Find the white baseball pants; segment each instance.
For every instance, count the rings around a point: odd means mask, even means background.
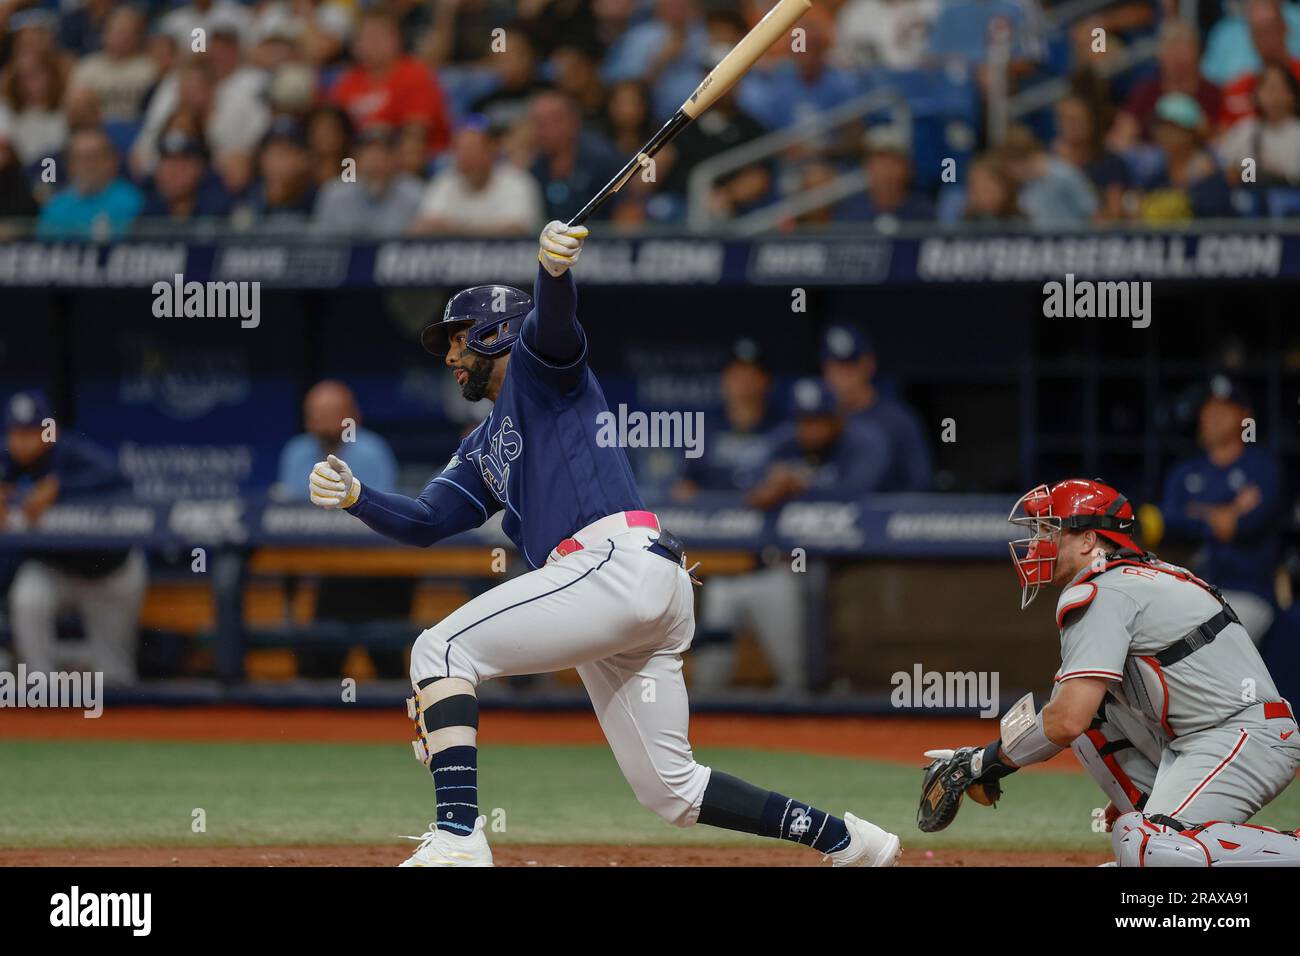
[[[632,527],[500,585],[475,598],[418,637],[411,655],[412,684],[429,678],[458,677],[475,684],[497,677],[542,673],[576,666],[619,767],[641,803],[675,825],[688,826],[696,822],[710,770],[696,763],[688,738],[689,709],[681,656],[690,645],[694,630],[692,585],[686,570],[662,556],[644,549],[658,537],[653,529]]]

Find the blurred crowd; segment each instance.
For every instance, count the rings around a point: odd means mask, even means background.
[[[633,154],[769,6],[764,0],[194,0],[6,0],[0,3],[0,218],[36,218],[43,236],[109,238],[162,223],[188,230],[215,228],[364,235],[533,233],[544,220],[569,216]],[[1287,215],[1300,200],[1300,6],[1281,0],[1207,0],[1196,5],[1201,21],[1178,19],[1176,0],[1119,0],[1080,20],[1058,23],[1047,0],[822,0],[800,23],[798,43],[779,44],[742,83],[657,157],[653,175],[637,175],[604,215],[622,224],[679,223],[685,217],[690,173],[711,157],[849,102],[864,93],[927,75],[965,83],[973,93],[967,148],[947,177],[939,154],[920,155],[907,128],[850,124],[714,178],[702,196],[711,217],[726,220],[788,195],[860,176],[858,187],[796,217],[806,222],[1015,221],[1055,228],[1118,221],[1164,222],[1235,215]],[[1056,78],[1069,80],[1064,98],[991,141],[985,117],[991,88],[1018,90]],[[1155,63],[1104,79],[1102,60],[1149,35],[1159,39]]]

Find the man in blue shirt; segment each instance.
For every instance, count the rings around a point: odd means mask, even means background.
[[[878,423],[847,418],[837,410],[835,393],[823,382],[809,377],[794,383],[791,402],[794,418],[770,432],[768,458],[765,476],[748,492],[748,502],[755,507],[774,508],[793,498],[856,499],[881,489],[890,465],[889,436]]]
[[[692,650],[691,684],[695,690],[715,690],[731,684],[735,663],[735,632],[744,625],[751,628],[763,650],[779,693],[797,693],[806,689],[806,656],[803,597],[798,575],[791,574],[788,563],[779,554],[764,554],[764,566],[749,573],[712,577],[703,590],[700,617]],[[754,340],[745,338],[735,343],[733,359],[723,368],[720,381],[724,408],[718,419],[705,421],[709,454],[687,461],[683,476],[673,490],[674,497],[687,501],[702,492],[747,493],[763,476],[771,454],[770,434],[779,422],[770,402],[771,379]]]
[[[144,205],[143,195],[136,187],[118,176],[119,161],[108,135],[99,128],[84,128],[72,133],[67,150],[67,162],[70,185],[54,195],[43,208],[37,226],[37,235],[42,238],[107,240],[124,235]]]
[[[230,208],[230,199],[219,177],[212,170],[206,145],[201,136],[193,136],[179,129],[173,129],[161,135],[158,146],[159,159],[141,216],[146,219],[164,220],[170,224],[183,224],[192,228],[197,222],[226,216]]]
[[[682,475],[673,490],[673,498],[687,502],[701,491],[745,492],[756,482],[766,461],[768,450],[768,433],[778,421],[769,401],[771,377],[763,362],[758,345],[753,339],[745,338],[734,343],[732,358],[721,371],[720,386],[723,406],[720,413],[706,417],[705,431],[708,436],[709,454],[686,459]]]
[[[929,490],[932,474],[931,458],[923,424],[915,412],[903,402],[882,394],[875,382],[877,367],[876,357],[866,333],[856,325],[834,324],[824,332],[821,352],[823,376],[838,400],[839,410],[853,421],[874,425],[886,434],[888,441],[883,477],[875,490],[883,492],[914,492]]]
[[[800,26],[805,32],[805,49],[791,54],[769,67],[764,66],[747,74],[738,87],[737,99],[741,108],[770,128],[783,128],[814,117],[847,101],[863,91],[855,75],[833,65],[830,60],[834,28],[818,14],[801,20]],[[837,144],[812,142],[802,145],[823,151]]]
[[[624,162],[605,138],[590,129],[584,129],[578,104],[570,97],[555,89],[536,94],[529,108],[538,154],[529,170],[541,188],[547,216],[556,217],[578,206],[616,174]],[[600,214],[606,217],[614,203],[610,203]]]
[[[600,72],[607,87],[630,79],[642,82],[652,89],[652,107],[657,116],[666,117],[672,114],[694,90],[712,64],[708,62],[709,34],[694,0],[657,0],[655,18],[633,26],[613,43]]]
[[[832,211],[835,221],[871,223],[884,233],[896,231],[899,223],[934,220],[934,205],[927,196],[914,190],[915,169],[909,148],[900,135],[891,128],[881,127],[870,132],[863,165],[866,190],[840,202]]]
[[[395,491],[398,483],[398,463],[385,438],[362,427],[362,413],[351,389],[339,380],[322,380],[309,389],[303,401],[304,432],[289,440],[281,452],[275,496],[305,502],[309,499],[301,475],[309,473],[317,460],[332,454],[345,455],[359,471],[375,478],[371,486],[382,491]],[[370,575],[352,577],[341,576],[331,579],[331,586],[321,590],[315,605],[314,621],[338,624],[370,622],[376,620],[375,607],[385,608],[387,620],[407,620],[415,583],[410,577],[387,578]],[[292,645],[299,676],[337,678],[352,648],[339,643],[308,640]],[[404,675],[404,656],[399,649],[373,646],[366,650],[379,677],[396,680]]]
[[[897,837],[848,813],[841,818],[696,763],[688,739],[689,710],[681,660],[694,634],[694,594],[681,545],[644,506],[624,449],[605,432],[608,404],[588,363],[587,333],[577,320],[577,291],[570,269],[580,254],[588,229],[554,220],[542,232],[534,296],[505,286],[478,286],[451,297],[442,321],[427,328],[421,340],[448,365],[467,401],[490,398],[494,408],[417,499],[371,490],[336,455],[316,464],[309,478],[312,501],[323,508],[345,508],[373,528],[399,541],[425,546],[482,524],[495,513],[532,570],[477,597],[419,636],[410,656],[414,695],[407,704],[417,732],[416,755],[433,774],[438,814],[407,866],[492,865],[477,800],[477,684],[495,677],[543,673],[576,666],[619,766],[640,802],[679,827],[701,823],[803,843],[843,866],[892,866],[900,850]]]
[[[1203,450],[1199,456],[1177,463],[1167,477],[1162,512],[1167,532],[1174,538],[1202,545],[1196,573],[1220,586],[1252,638],[1259,644],[1270,628],[1275,614],[1274,574],[1278,565],[1280,544],[1279,521],[1282,488],[1279,464],[1271,453],[1242,437],[1252,413],[1245,391],[1223,375],[1213,378],[1199,413],[1199,441]]]
[[[302,476],[310,472],[315,462],[331,454],[345,455],[355,468],[367,475],[367,484],[377,490],[390,491],[397,489],[398,469],[396,458],[385,439],[361,426],[362,415],[352,390],[343,382],[336,380],[322,380],[308,391],[303,402],[304,432],[289,440],[281,451],[276,492],[296,500],[308,501],[308,492],[302,485]]]
[[[68,607],[78,612],[85,635],[85,647],[92,669],[103,673],[107,685],[126,685],[136,681],[137,618],[147,585],[147,564],[141,552],[133,550],[46,550],[28,552],[16,573],[8,597],[17,657],[33,672],[50,673],[61,666],[55,629],[60,611]],[[0,458],[0,528],[4,527],[8,509],[21,511],[27,528],[38,528],[47,510],[57,502],[93,499],[126,491],[129,485],[108,453],[75,435],[60,435],[50,404],[40,392],[20,392],[11,397],[5,407],[6,443]]]

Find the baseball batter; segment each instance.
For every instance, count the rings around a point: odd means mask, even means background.
[[[588,230],[555,221],[542,231],[534,296],[506,286],[476,286],[451,297],[442,319],[423,331],[423,345],[443,358],[467,400],[491,399],[494,408],[417,498],[375,491],[335,456],[316,464],[310,477],[311,500],[320,507],[346,509],[375,530],[404,543],[422,547],[479,525],[501,510],[503,529],[533,570],[474,599],[417,638],[411,655],[416,754],[432,770],[437,816],[404,866],[489,866],[492,862],[477,792],[477,685],[492,678],[577,668],[620,769],[642,804],[679,827],[700,823],[797,842],[829,856],[836,866],[892,866],[900,852],[899,838],[847,812],[842,818],[696,763],[688,738],[688,701],[681,667],[694,632],[692,580],[679,543],[644,506],[623,449],[597,443],[598,416],[608,408],[599,384],[587,365],[587,335],[576,318],[577,296],[571,268],[579,257]]]
[[[1047,760],[1068,745],[1110,799],[1106,814],[1119,866],[1300,865],[1300,837],[1245,823],[1290,784],[1300,763],[1300,741],[1292,708],[1280,695],[1246,630],[1217,588],[1139,548],[1131,536],[1135,517],[1130,503],[1114,489],[1098,481],[1071,479],[1051,486],[1041,485],[1019,499],[1009,519],[1032,534],[1010,545],[1022,588],[1022,609],[1048,584],[1063,584],[1056,611],[1062,659],[1051,701],[1036,714],[1029,694],[1002,717],[1000,738],[986,747],[927,753],[936,759],[927,770],[918,822],[924,830],[941,829],[952,821],[963,793],[986,805],[1000,797],[999,779],[1026,764]]]

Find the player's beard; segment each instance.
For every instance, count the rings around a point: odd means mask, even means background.
[[[467,376],[465,381],[460,388],[462,397],[469,402],[477,402],[485,398],[496,362],[495,358],[484,357],[476,355],[473,364],[466,370]]]

